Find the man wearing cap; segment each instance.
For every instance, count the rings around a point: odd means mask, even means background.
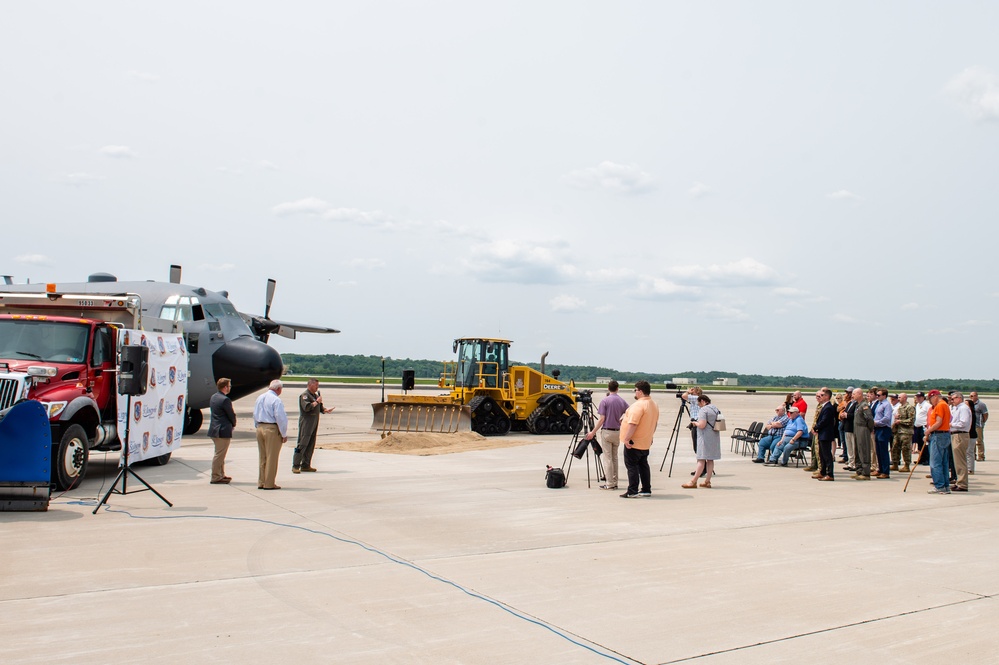
[[[951,417],[950,425],[951,443],[957,479],[955,484],[950,487],[951,491],[968,492],[968,487],[969,470],[967,457],[970,438],[969,432],[973,416],[971,410],[965,401],[960,391],[955,391],[949,395],[951,403],[950,409]]]
[[[927,394],[931,406],[927,418],[927,424],[925,432],[930,449],[930,461],[931,473],[934,489],[930,490],[930,494],[951,494],[949,479],[949,464],[948,455],[951,447],[950,426],[950,410],[942,398],[939,390],[934,389]]]
[[[925,393],[921,391],[916,393],[914,397],[915,405],[915,416],[914,420],[912,444],[913,451],[921,453],[923,449],[926,423],[930,405],[926,399]],[[921,462],[925,463],[920,453],[917,463]]]
[[[770,459],[774,459],[773,450],[777,443],[781,440],[784,428],[789,420],[786,414],[785,407],[782,405],[775,408],[775,416],[768,422],[764,425],[763,432],[766,432],[761,438],[758,444],[758,453],[752,462],[756,463],[764,463],[769,453]]]
[[[970,392],[970,399],[974,402],[975,406],[974,410],[976,421],[976,427],[978,435],[976,446],[975,455],[977,461],[985,461],[984,435],[983,430],[988,418],[988,407],[979,398],[977,391]]]
[[[897,396],[898,406],[893,424],[893,437],[891,449],[891,457],[892,461],[891,470],[898,470],[907,474],[910,470],[911,458],[911,448],[913,425],[915,418],[915,406],[908,403],[908,397],[906,393],[902,393]],[[904,462],[904,466],[899,470],[900,461]]]
[[[780,441],[772,453],[768,465],[787,467],[790,453],[801,448],[806,448],[810,445],[808,427],[797,406],[792,406],[788,411],[788,422],[785,427]]]
[[[892,408],[888,398],[888,391],[880,388],[877,392],[878,401],[872,407],[875,428],[874,432],[878,470],[876,478],[885,479],[890,478],[890,454],[891,438]]]
[[[854,413],[854,431],[856,455],[855,465],[856,471],[852,478],[856,480],[871,480],[871,463],[872,431],[874,424],[872,412],[868,401],[864,399],[864,391],[860,388],[856,388],[853,394],[853,400],[858,403]]]

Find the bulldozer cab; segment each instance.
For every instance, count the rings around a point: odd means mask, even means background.
[[[454,386],[460,388],[502,388],[509,371],[509,348],[510,342],[506,340],[463,338],[454,341],[454,348],[457,354],[457,366],[454,373]]]

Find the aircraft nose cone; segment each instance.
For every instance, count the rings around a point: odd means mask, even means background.
[[[283,372],[283,362],[280,355],[274,348],[251,337],[239,337],[227,342],[212,355],[213,372],[216,380],[224,377],[232,380],[232,387],[229,397],[234,400],[251,394],[262,388],[266,388],[271,381],[280,378]]]

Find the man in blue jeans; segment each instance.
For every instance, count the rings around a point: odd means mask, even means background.
[[[810,447],[810,441],[808,429],[804,419],[800,414],[798,407],[792,406],[788,411],[788,422],[784,429],[782,438],[772,453],[768,465],[778,465],[786,467],[790,453],[797,449]]]
[[[874,434],[878,467],[878,474],[874,477],[880,479],[886,479],[890,477],[890,452],[892,436],[892,430],[893,410],[888,398],[888,389],[877,389],[877,395],[878,401],[871,405],[875,424]]]
[[[931,475],[935,489],[930,490],[930,494],[950,494],[949,469],[948,453],[951,447],[950,426],[950,409],[943,401],[939,390],[933,389],[927,395],[931,405],[927,418],[926,435],[929,439]]]
[[[769,452],[771,459],[774,459],[773,449],[782,438],[784,428],[788,421],[786,414],[785,407],[782,405],[775,409],[776,414],[775,417],[765,424],[763,430],[766,433],[761,438],[758,444],[758,453],[753,463],[764,463]]]

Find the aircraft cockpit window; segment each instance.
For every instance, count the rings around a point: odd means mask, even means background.
[[[234,306],[229,303],[222,303],[221,306],[222,310],[226,316],[241,318]]]
[[[204,312],[209,319],[223,319],[226,315],[225,311],[220,303],[205,303],[203,307]]]
[[[203,308],[200,304],[192,304],[192,310],[193,320],[197,321],[205,319]]]
[[[177,307],[174,305],[164,305],[161,309],[159,318],[171,321],[175,320],[177,312]]]

